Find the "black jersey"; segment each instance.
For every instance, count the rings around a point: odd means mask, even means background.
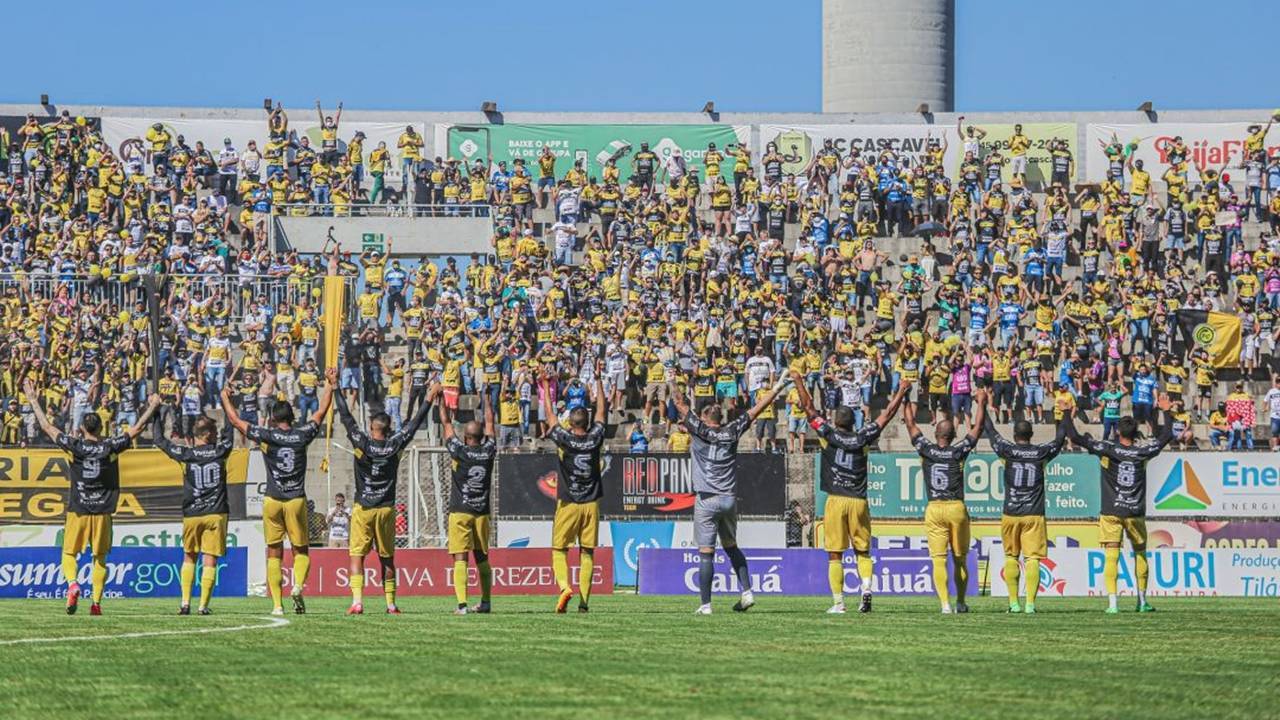
[[[115,512],[119,496],[119,480],[118,453],[129,447],[131,441],[127,435],[93,441],[61,432],[55,440],[56,445],[71,454],[70,473],[70,489],[67,510],[79,514],[111,514]]]
[[[351,414],[342,393],[335,393],[335,405],[354,450],[355,488],[354,502],[362,508],[391,507],[395,504],[400,454],[412,439],[432,406],[425,402],[416,412],[413,418],[398,431],[381,440],[375,440],[362,431]]]
[[[821,417],[811,420],[811,425],[823,442],[821,457],[820,488],[830,495],[867,499],[868,454],[871,445],[881,435],[882,429],[875,421],[866,423],[861,429],[850,431],[841,430]]]
[[[233,448],[233,429],[228,423],[216,443],[196,446],[175,445],[165,438],[157,419],[154,434],[156,446],[171,458],[183,465],[183,517],[193,517],[212,514],[230,514],[227,487],[226,460]]]
[[[585,503],[594,501],[602,497],[601,453],[605,434],[604,424],[595,423],[584,436],[579,436],[559,426],[552,430],[550,437],[557,447],[559,464],[558,469],[557,500],[575,503]]]
[[[250,440],[261,443],[267,473],[266,496],[278,500],[287,500],[305,497],[305,480],[307,465],[307,447],[319,432],[319,425],[312,421],[284,430],[254,425],[249,427],[247,435]]]
[[[1167,423],[1157,438],[1140,443],[1125,446],[1113,441],[1102,441],[1076,433],[1073,425],[1067,430],[1073,441],[1100,458],[1102,488],[1101,515],[1121,517],[1144,517],[1146,509],[1146,462],[1157,455],[1173,438],[1171,427]]]
[[[447,442],[446,448],[452,459],[451,482],[448,511],[484,515],[490,513],[490,499],[494,462],[498,451],[492,438],[486,438],[476,446],[468,445],[454,437]]]
[[[1065,423],[1060,426],[1053,442],[1042,444],[1019,444],[1009,442],[998,433],[988,417],[985,421],[985,431],[994,451],[1004,462],[1003,476],[1004,492],[1003,514],[1013,516],[1026,516],[1045,515],[1045,465],[1061,451],[1066,435]]]
[[[927,441],[922,435],[918,435],[912,440],[923,461],[922,467],[926,489],[929,501],[939,501],[964,500],[964,468],[967,457],[977,444],[969,435],[945,447]]]

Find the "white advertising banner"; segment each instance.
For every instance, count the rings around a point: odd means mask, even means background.
[[[1202,596],[1277,597],[1280,593],[1280,549],[1156,549],[1148,552],[1149,570],[1147,596],[1198,597]],[[1050,548],[1047,558],[1040,561],[1039,592],[1041,597],[1105,596],[1104,564],[1105,556],[1102,548]],[[1133,553],[1126,551],[1120,557],[1117,594],[1131,596],[1136,593],[1136,579]],[[1001,561],[993,561],[991,567],[991,593],[993,597],[1007,596],[1008,590]],[[1020,588],[1025,589],[1025,571],[1020,579]]]
[[[145,140],[147,130],[156,122],[162,123],[174,138],[181,134],[192,149],[199,140],[216,157],[223,147],[223,139],[230,139],[237,152],[244,153],[250,140],[256,141],[258,151],[262,150],[269,136],[265,112],[261,121],[239,119],[110,117],[102,119],[103,139],[117,155],[128,157],[139,147],[149,147]],[[369,122],[341,121],[339,127],[339,150],[345,153],[348,141],[359,131],[364,133],[363,152],[366,170],[365,186],[372,185],[368,173],[368,156],[381,142],[385,142],[391,156],[385,177],[386,182],[399,184],[402,176],[401,152],[396,148],[399,137],[410,125],[425,141],[426,124],[407,119],[403,122]],[[320,125],[313,112],[305,112],[301,118],[296,112],[290,115],[290,131],[299,138],[306,136],[318,153],[321,148]],[[144,141],[139,146],[134,140]]]
[[[944,167],[955,168],[963,154],[963,143],[958,139],[954,127],[923,124],[861,124],[851,123],[836,125],[759,125],[759,145],[754,159],[758,162],[764,155],[767,143],[776,142],[778,151],[784,156],[783,172],[800,175],[823,147],[825,141],[830,140],[842,157],[847,156],[852,148],[859,150],[862,157],[875,161],[884,150],[892,151],[900,157],[910,158],[914,166],[933,140],[945,144]]]
[[[1280,516],[1280,455],[1266,452],[1246,453],[1163,453],[1148,463],[1147,515],[1154,518],[1189,517],[1268,518]]]
[[[1109,163],[1103,147],[1116,141],[1124,147],[1134,143],[1133,158],[1143,160],[1145,170],[1158,182],[1169,165],[1169,151],[1176,137],[1181,137],[1188,151],[1187,174],[1189,182],[1198,182],[1200,170],[1209,167],[1220,170],[1226,166],[1226,174],[1243,179],[1243,172],[1238,168],[1242,164],[1244,143],[1251,124],[1265,125],[1265,118],[1258,123],[1237,122],[1221,123],[1088,124],[1086,131],[1086,152],[1087,180],[1094,182],[1105,181]],[[1273,129],[1264,144],[1270,157],[1280,153],[1280,129]]]

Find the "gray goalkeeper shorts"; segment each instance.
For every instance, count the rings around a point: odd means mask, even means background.
[[[695,544],[699,547],[716,547],[717,535],[722,546],[736,546],[737,513],[735,496],[702,493],[696,497],[694,507],[694,534]]]

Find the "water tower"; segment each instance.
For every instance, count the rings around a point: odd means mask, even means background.
[[[823,0],[823,112],[913,112],[924,102],[933,112],[953,110],[954,100],[955,0]]]

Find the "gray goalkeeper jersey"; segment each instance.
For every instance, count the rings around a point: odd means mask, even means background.
[[[693,490],[698,493],[725,495],[734,495],[736,488],[736,461],[738,440],[750,427],[750,417],[744,413],[732,422],[713,428],[705,424],[690,411],[682,421],[691,434],[691,453],[693,464]]]

